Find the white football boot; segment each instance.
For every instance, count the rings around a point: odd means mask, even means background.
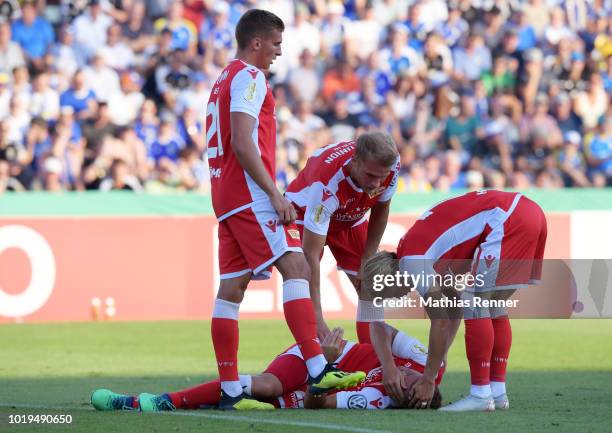
[[[485,411],[487,412],[495,410],[495,404],[493,399],[491,396],[484,398],[471,395],[469,395],[447,406],[443,407],[439,409],[440,411],[451,412],[479,411]]]
[[[495,397],[494,398],[495,409],[498,410],[508,410],[510,406],[509,404],[509,400],[506,393],[502,394],[502,395]]]

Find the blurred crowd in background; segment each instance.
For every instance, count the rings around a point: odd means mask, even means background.
[[[243,12],[254,7],[270,10],[285,20],[283,55],[275,61],[269,79],[276,97],[278,126],[277,179],[282,188],[292,180],[315,148],[352,138],[366,130],[384,130],[393,136],[401,153],[402,175],[398,190],[407,192],[469,188],[520,188],[603,187],[612,185],[612,0],[355,0],[344,2],[329,0],[297,1],[144,0],[32,1],[0,0],[0,191],[121,189],[139,191],[191,190],[206,192],[209,188],[204,123],[210,87],[235,52],[234,27]]]

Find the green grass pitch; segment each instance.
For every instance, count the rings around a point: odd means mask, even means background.
[[[88,404],[90,391],[103,386],[126,393],[171,391],[191,386],[214,377],[216,370],[209,332],[209,322],[139,322],[0,325],[0,432],[242,432],[353,432],[357,433],[501,431],[508,432],[610,432],[612,424],[612,320],[513,320],[514,342],[511,354],[508,381],[511,410],[506,412],[448,414],[431,411],[278,411],[262,413],[232,413],[213,411],[178,411],[170,414],[104,413],[94,411]],[[241,321],[240,372],[259,373],[275,355],[292,342],[284,323],[277,321]],[[469,380],[461,329],[449,356],[449,368],[442,387],[445,402],[454,401],[468,390]],[[73,419],[72,425],[17,425],[8,423],[9,414],[71,414]],[[426,342],[428,321],[396,321],[394,325]],[[348,337],[355,338],[351,322],[331,322],[345,327]]]

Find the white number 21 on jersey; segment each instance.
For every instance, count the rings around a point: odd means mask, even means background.
[[[206,138],[208,149],[207,153],[209,159],[215,158],[223,155],[223,151],[220,128],[218,104],[218,100],[215,102],[210,102],[207,107],[206,117],[212,116],[210,126],[207,131]],[[216,136],[216,145],[215,147],[211,141],[211,139]]]

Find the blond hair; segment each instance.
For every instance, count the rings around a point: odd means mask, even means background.
[[[399,270],[399,262],[396,253],[385,251],[380,251],[368,259],[365,264],[363,270],[363,277],[361,291],[361,298],[364,300],[371,300],[375,297],[393,298],[403,296],[408,293],[409,288],[405,287],[385,287],[384,291],[374,291],[374,278],[378,275],[395,275]]]
[[[377,131],[361,134],[356,141],[356,149],[355,154],[358,159],[363,160],[368,159],[374,161],[383,166],[388,167],[392,166],[396,161],[399,155],[396,144],[388,134],[382,132]]]

